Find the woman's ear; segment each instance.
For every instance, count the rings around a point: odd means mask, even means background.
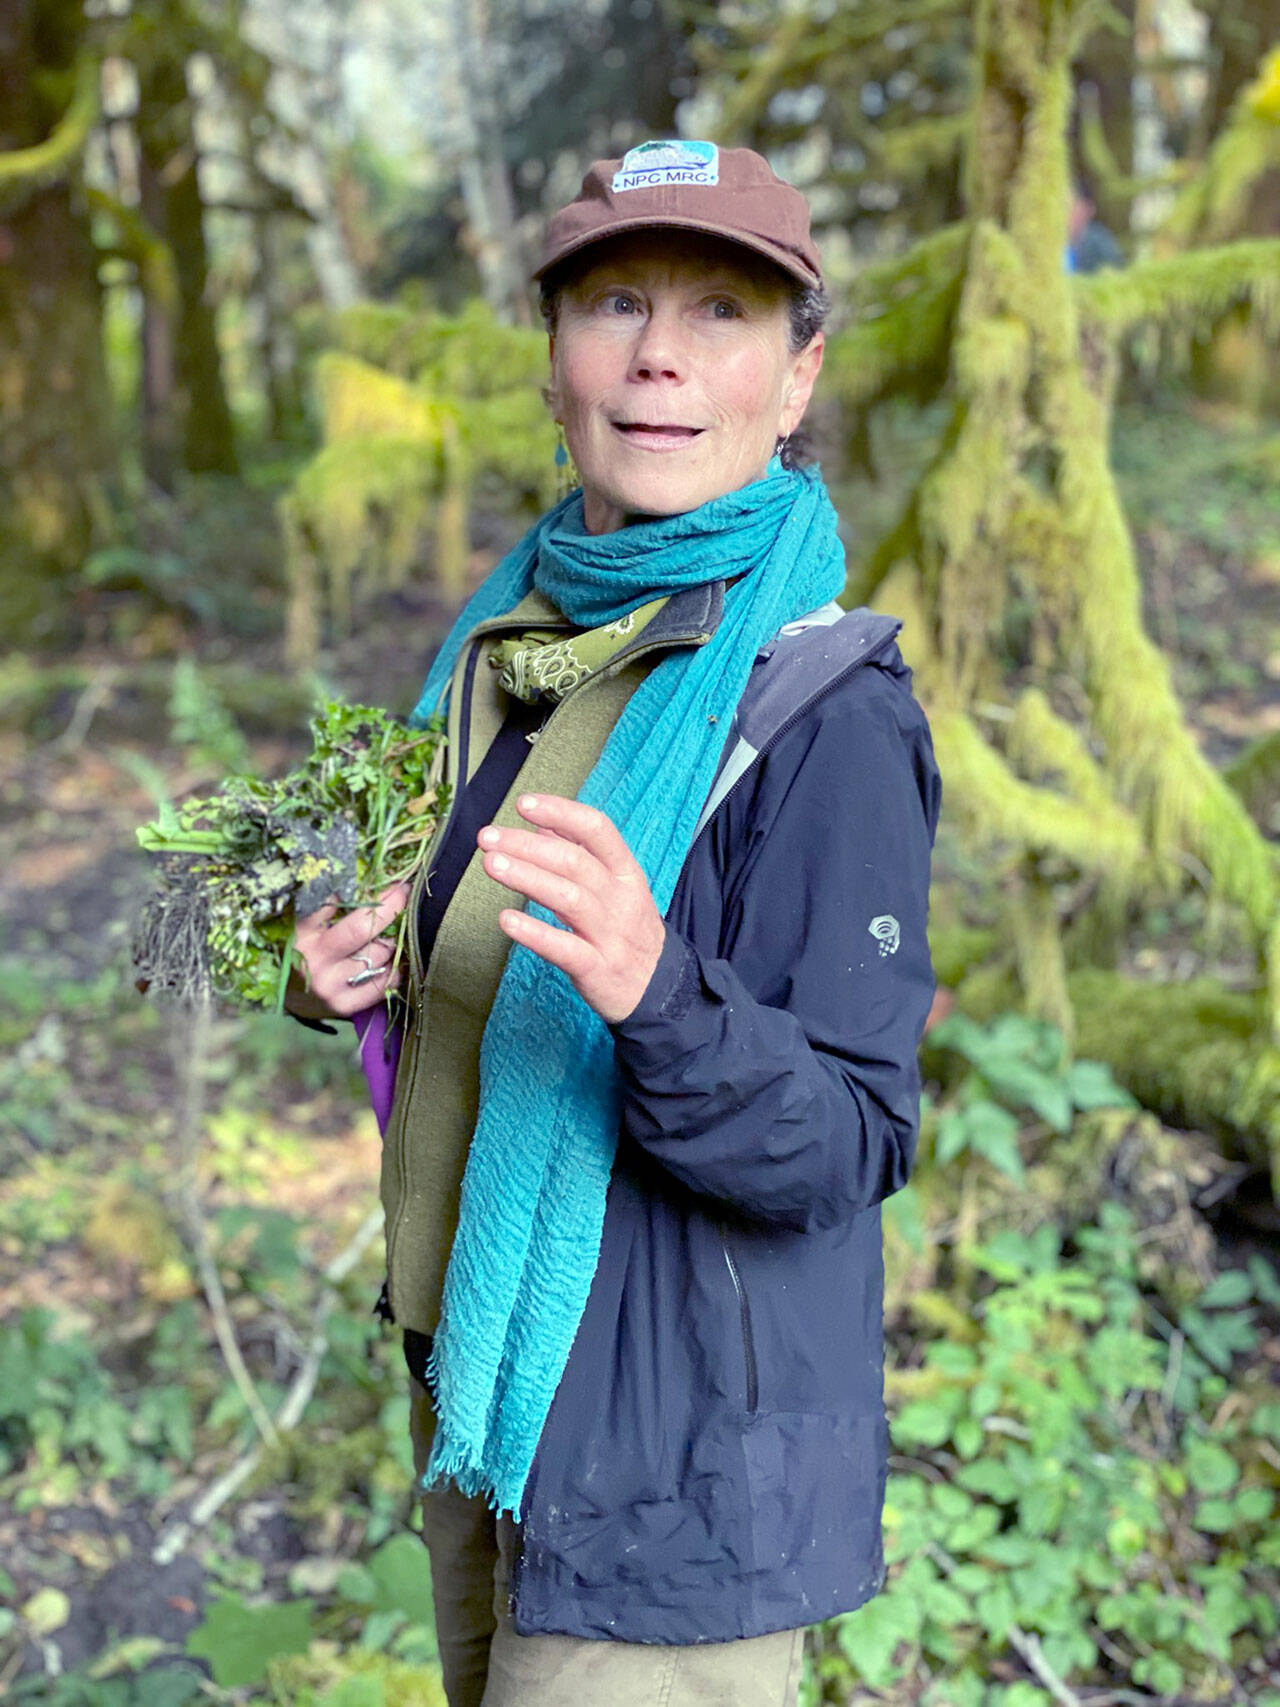
[[[558,423],[562,423],[563,412],[560,398],[556,362],[556,336],[553,332],[549,336],[549,362],[550,372],[548,382],[542,389],[542,398],[553,418]]]
[[[786,437],[798,427],[806,410],[823,361],[825,340],[823,332],[818,331],[810,342],[793,360],[790,374],[784,389],[783,404],[779,420],[779,436]]]

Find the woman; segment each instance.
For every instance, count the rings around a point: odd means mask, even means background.
[[[880,1526],[887,1443],[882,1403],[880,1202],[907,1179],[917,1122],[916,1048],[933,992],[924,928],[937,773],[889,619],[832,607],[846,577],[833,514],[817,472],[792,469],[789,451],[822,363],[822,280],[804,199],[751,151],[666,141],[592,167],[577,198],[552,219],[538,274],[550,337],[550,403],[582,482],[489,576],[442,647],[416,715],[447,708],[454,802],[418,893],[405,1043],[384,1148],[390,1309],[405,1331],[436,1611],[450,1707],[792,1702],[804,1625],[862,1603],[883,1581]],[[411,898],[394,890],[374,909],[337,920],[331,907],[298,924],[313,990],[334,1014],[358,1015],[381,1003],[390,981],[385,926]]]

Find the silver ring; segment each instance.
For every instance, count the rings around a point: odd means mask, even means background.
[[[348,987],[355,987],[360,986],[388,970],[388,966],[375,966],[367,954],[362,953],[350,957],[363,963],[364,969],[347,979]]]

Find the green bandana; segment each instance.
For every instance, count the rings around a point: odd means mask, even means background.
[[[509,694],[531,703],[543,696],[558,701],[566,698],[579,683],[607,663],[624,645],[629,644],[667,603],[666,596],[640,606],[617,620],[567,636],[557,631],[533,630],[499,643],[488,657],[491,667],[501,671],[500,683]]]

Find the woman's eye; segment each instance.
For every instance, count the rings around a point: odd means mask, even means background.
[[[713,317],[720,319],[733,319],[738,317],[740,313],[739,305],[730,299],[718,299],[713,302],[712,307]]]
[[[607,305],[611,313],[623,315],[633,314],[637,308],[636,299],[624,293],[612,293],[607,300]]]

